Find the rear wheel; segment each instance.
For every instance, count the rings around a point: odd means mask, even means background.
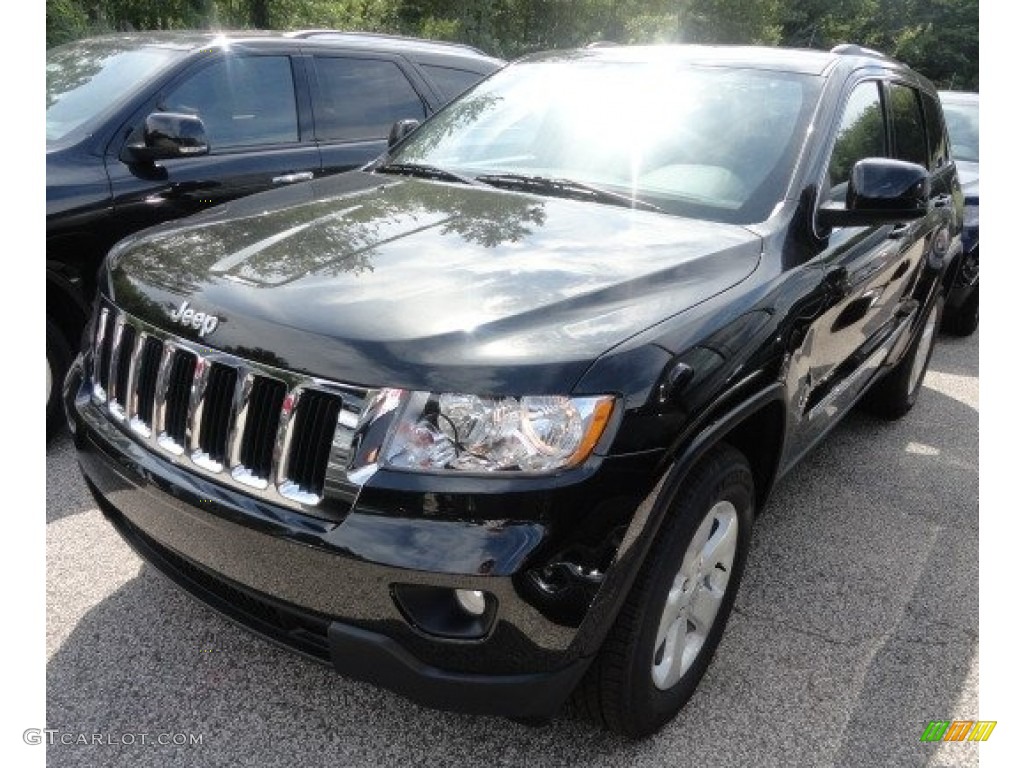
[[[720,640],[733,604],[749,547],[754,511],[754,483],[749,465],[742,453],[724,444],[713,449],[693,470],[666,520],[606,641],[575,695],[576,706],[602,726],[633,738],[649,735],[673,718],[693,693],[708,666]]]
[[[925,321],[919,329],[911,346],[897,365],[871,388],[863,400],[865,408],[876,415],[888,419],[897,419],[909,412],[916,402],[932,355],[937,337],[937,330],[941,326],[944,300],[939,294],[928,309]]]
[[[962,337],[969,337],[978,329],[980,314],[979,289],[977,285],[960,307],[955,310],[948,310],[944,313],[942,329],[948,333]]]
[[[46,355],[47,359],[46,376],[46,433],[48,439],[56,433],[64,422],[63,408],[61,398],[63,383],[69,367],[71,358],[70,349],[63,335],[51,319],[47,317],[46,324]]]

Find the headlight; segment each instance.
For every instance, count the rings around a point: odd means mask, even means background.
[[[575,397],[553,396],[493,397],[447,393],[403,392],[397,416],[380,454],[381,464],[408,470],[483,473],[501,471],[544,473],[580,464],[592,453],[611,416],[614,400],[612,396]]]

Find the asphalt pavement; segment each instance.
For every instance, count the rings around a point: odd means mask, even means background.
[[[183,594],[132,553],[102,517],[85,489],[67,436],[51,441],[47,453],[47,723],[53,744],[46,747],[49,766],[372,766],[382,768],[428,765],[557,766],[964,766],[977,766],[979,745],[970,743],[923,744],[918,739],[930,720],[975,719],[978,700],[978,335],[966,340],[941,337],[917,406],[903,421],[889,424],[855,412],[780,485],[758,523],[737,604],[710,670],[680,717],[649,741],[627,742],[565,714],[546,727],[532,728],[501,719],[456,715],[426,709],[373,686],[351,681],[249,634]]]

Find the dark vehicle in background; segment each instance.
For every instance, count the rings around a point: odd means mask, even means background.
[[[918,399],[942,314],[944,273],[960,244],[960,191],[935,90],[927,80],[896,62],[849,45],[833,52],[668,46],[616,47],[538,54],[511,65],[454,101],[366,169],[248,198],[127,238],[106,259],[88,339],[66,382],[66,403],[80,464],[101,511],[135,549],[176,583],[241,624],[355,677],[375,682],[431,706],[522,718],[549,718],[574,691],[580,708],[606,727],[634,737],[649,734],[670,720],[695,690],[719,642],[740,584],[755,519],[777,482],[859,402],[888,419],[905,415]]]
[[[362,166],[385,150],[388,131],[396,120],[423,118],[504,64],[467,46],[388,36],[317,31],[282,34],[251,32],[225,33],[174,32],[123,34],[71,43],[47,51],[47,431],[61,424],[59,389],[86,320],[98,264],[115,241],[142,228],[198,212],[234,198]]]
[[[940,91],[939,96],[944,112],[953,155],[964,194],[963,255],[953,270],[947,296],[944,330],[962,336],[969,336],[978,328],[980,313],[979,208],[979,93]]]

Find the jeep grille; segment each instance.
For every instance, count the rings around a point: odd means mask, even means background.
[[[305,376],[215,350],[175,336],[104,303],[99,310],[93,342],[92,398],[110,417],[140,443],[174,463],[265,500],[330,519],[339,519],[350,507],[359,488],[345,477],[354,430],[368,390]]]

